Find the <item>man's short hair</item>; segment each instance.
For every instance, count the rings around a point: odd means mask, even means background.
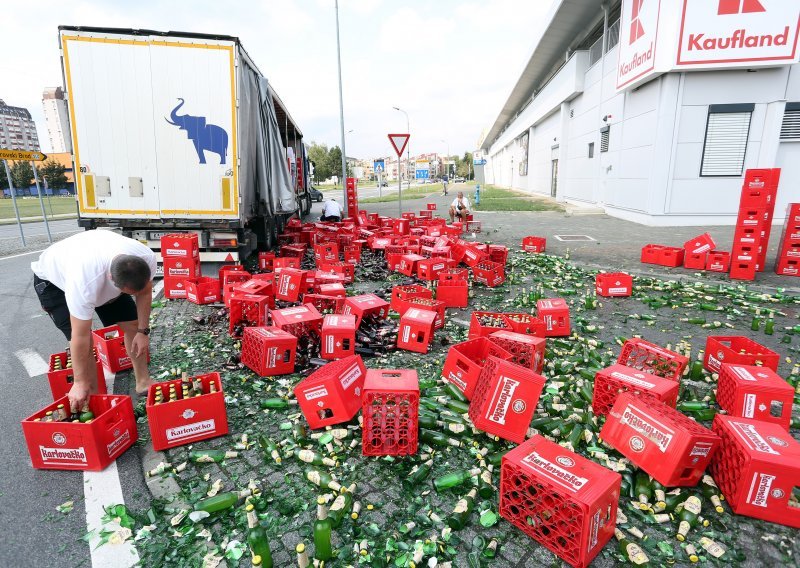
[[[147,285],[151,278],[151,273],[149,265],[143,258],[133,255],[119,255],[113,259],[110,269],[112,281],[117,288],[124,289],[133,290],[137,292],[143,290]]]

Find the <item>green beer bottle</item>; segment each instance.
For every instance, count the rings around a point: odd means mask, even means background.
[[[713,478],[710,475],[706,474],[702,477],[701,487],[704,497],[710,500],[717,513],[723,513],[724,509],[721,504],[720,491]]]
[[[679,527],[676,537],[681,542],[685,541],[687,535],[690,529],[698,524],[702,504],[699,498],[695,496],[691,496],[684,502],[683,507],[678,516],[679,520],[680,520]]]
[[[204,511],[208,513],[213,513],[228,509],[232,507],[238,503],[240,499],[244,499],[251,494],[251,490],[244,490],[240,492],[225,492],[201,500],[195,504],[195,511]]]
[[[327,510],[324,497],[320,496],[317,500],[317,519],[314,524],[313,528],[314,548],[314,556],[317,560],[326,561],[333,557],[333,553],[331,541],[332,526],[330,521],[327,517]]]
[[[247,541],[252,553],[254,557],[260,557],[260,565],[266,568],[272,568],[273,562],[266,532],[259,523],[253,504],[246,505],[247,520],[249,529],[247,536]]]
[[[341,491],[341,485],[333,479],[329,473],[313,469],[309,469],[305,471],[305,476],[307,480],[322,488],[329,489],[336,491]]]
[[[338,464],[336,461],[330,458],[322,456],[311,450],[305,449],[294,450],[294,455],[301,461],[318,466],[324,465],[330,467],[334,467]]]
[[[424,480],[428,475],[431,469],[433,462],[432,458],[421,464],[418,464],[414,466],[405,479],[405,484],[409,487],[414,487]]]
[[[618,529],[615,529],[615,536],[618,541],[618,549],[624,557],[626,561],[638,566],[645,566],[649,565],[649,558],[638,545],[628,540],[623,532]]]
[[[637,472],[635,479],[635,493],[638,499],[640,509],[645,510],[649,509],[652,497],[653,497],[653,491],[651,481],[649,475],[641,470]]]
[[[434,485],[437,491],[445,490],[460,485],[469,479],[474,476],[480,475],[481,471],[479,468],[471,468],[473,469],[459,471],[447,474],[434,480]]]
[[[484,499],[489,499],[494,495],[495,489],[492,483],[492,472],[493,466],[490,465],[481,472],[478,481],[478,495]]]
[[[450,528],[454,530],[458,530],[464,527],[466,524],[474,507],[474,502],[477,492],[477,488],[472,488],[469,493],[457,502],[453,512],[447,519],[447,523]]]
[[[297,400],[289,400],[281,398],[269,398],[261,401],[260,405],[262,409],[284,409],[288,408],[293,405],[297,405]]]
[[[277,465],[282,465],[282,458],[279,453],[277,444],[272,440],[266,436],[261,435],[258,440],[260,446],[265,453],[270,456]]]
[[[311,564],[305,544],[301,542],[297,544],[295,549],[297,561],[298,568],[308,568]]]
[[[333,502],[328,512],[328,516],[333,528],[338,528],[347,512],[351,508],[353,501],[353,492],[355,489],[355,483],[348,488],[343,489]]]

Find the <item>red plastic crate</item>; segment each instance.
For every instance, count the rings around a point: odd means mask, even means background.
[[[476,267],[480,263],[484,261],[488,261],[488,254],[482,251],[472,244],[467,244],[464,249],[464,253],[461,261],[468,266],[472,268]]]
[[[104,367],[114,374],[132,368],[132,362],[127,353],[124,342],[124,335],[121,328],[117,325],[114,325],[92,331],[92,335],[97,355]]]
[[[51,392],[53,396],[53,401],[58,400],[67,395],[74,383],[74,371],[71,367],[66,369],[67,355],[65,352],[50,355],[49,368],[47,376]],[[106,394],[107,392],[105,377],[102,363],[97,356],[95,351],[95,357],[97,372],[97,394]],[[61,368],[56,371],[56,364],[57,360],[60,364]]]
[[[727,411],[729,415],[776,423],[788,431],[790,427],[793,401],[795,392],[793,387],[769,368],[746,365],[726,364],[721,365],[718,382],[716,400],[720,407]]]
[[[625,342],[618,358],[617,363],[624,366],[678,382],[681,378],[685,369],[689,362],[689,358],[640,338],[632,338]]]
[[[537,301],[537,315],[545,322],[545,337],[554,337],[569,336],[571,331],[569,307],[565,300],[561,298],[554,298],[552,299],[541,299]]]
[[[687,254],[698,254],[707,253],[715,248],[715,243],[710,234],[707,232],[690,239],[684,243],[684,248]]]
[[[436,315],[434,326],[434,330],[444,328],[446,307],[445,303],[440,301],[429,298],[415,297],[401,302],[398,312],[401,316],[407,311],[414,308],[433,311]]]
[[[481,233],[481,222],[479,221],[468,220],[464,226],[464,232],[469,233]]]
[[[266,296],[247,294],[234,293],[231,298],[231,304],[229,318],[229,334],[235,338],[240,338],[244,327],[267,326],[270,307],[270,298]]]
[[[37,469],[102,471],[138,440],[138,432],[130,396],[94,394],[89,397],[89,408],[95,417],[91,423],[51,422],[35,421],[44,417],[48,411],[55,411],[60,403],[69,408],[69,400],[66,396],[50,404],[22,421],[22,428],[31,459],[32,466]]]
[[[504,265],[506,264],[509,250],[508,247],[501,245],[489,245],[488,249],[489,251],[489,258],[492,262],[496,262]]]
[[[394,219],[393,222],[392,227],[395,233],[399,235],[407,235],[410,230],[410,223],[409,219]]]
[[[162,236],[160,240],[162,258],[175,257],[190,259],[199,257],[199,242],[197,233],[170,233]]]
[[[778,424],[716,414],[712,425],[713,431],[721,437],[721,445],[710,465],[710,472],[725,497],[727,502],[735,513],[793,527],[800,528],[800,508],[791,505],[789,500],[800,479],[800,444]]]
[[[264,275],[255,275],[254,277],[247,281],[236,283],[230,292],[235,295],[249,294],[251,295],[266,296],[270,298],[270,303],[271,307],[274,307],[274,285],[272,280],[258,277]]]
[[[343,255],[344,261],[352,264],[356,264],[360,263],[362,250],[361,246],[346,246],[343,250]]]
[[[191,257],[192,258],[178,257],[163,257],[163,277],[190,278],[201,276],[201,264],[199,258]]]
[[[428,211],[433,211],[437,210],[437,204],[435,203],[427,203],[426,206]]]
[[[641,255],[640,259],[642,263],[656,264],[660,264],[661,252],[665,247],[662,245],[652,244],[648,244],[641,248]]]
[[[512,331],[517,333],[539,337],[546,338],[546,328],[544,320],[531,314],[522,312],[503,313]]]
[[[504,265],[493,261],[485,260],[477,263],[473,267],[473,273],[474,281],[485,285],[492,288],[500,285],[505,282],[505,276]]]
[[[411,308],[404,313],[400,319],[397,341],[397,347],[406,350],[421,353],[427,353],[434,334],[435,322],[437,315],[435,312],[425,309]]]
[[[417,272],[417,268],[419,261],[425,260],[425,258],[417,254],[406,254],[401,257],[397,271],[407,276],[415,276]]]
[[[451,383],[459,389],[467,399],[471,399],[481,373],[488,357],[492,355],[504,360],[512,359],[512,355],[501,346],[498,342],[494,342],[484,337],[480,337],[456,344],[450,347],[442,371],[442,378]]]
[[[285,268],[280,271],[275,288],[275,297],[280,300],[291,302],[297,302],[307,286],[308,271],[294,268]]]
[[[595,376],[592,405],[593,410],[596,415],[606,415],[611,409],[619,395],[624,392],[630,392],[643,400],[653,400],[662,402],[672,407],[676,406],[679,389],[678,382],[618,364],[614,364],[597,372]]]
[[[265,271],[271,271],[274,269],[273,264],[275,257],[276,256],[274,252],[258,252],[258,265],[260,270]]]
[[[401,308],[405,307],[405,301],[409,299],[418,297],[425,298],[433,298],[433,293],[429,288],[419,285],[414,284],[410,285],[398,285],[393,287],[390,308],[394,311],[399,312]]]
[[[546,379],[530,369],[502,359],[489,355],[479,376],[469,407],[469,416],[475,426],[485,432],[516,443],[523,443]]]
[[[227,434],[228,430],[227,415],[221,379],[219,373],[214,372],[191,378],[199,378],[202,384],[202,395],[182,399],[181,379],[153,384],[149,387],[146,407],[150,434],[154,450],[159,451]],[[169,385],[175,385],[179,400],[169,401]],[[155,405],[156,391],[161,388],[165,402]],[[211,381],[215,382],[217,392],[210,392]]]
[[[720,373],[722,363],[745,365],[754,365],[758,362],[776,372],[781,357],[771,350],[743,336],[708,336],[705,348],[704,368],[710,372],[715,373]]]
[[[338,243],[332,242],[328,242],[326,243],[318,244],[314,246],[314,255],[317,265],[324,262],[339,262],[339,250]]]
[[[341,313],[344,304],[345,298],[338,296],[324,296],[320,294],[303,294],[303,304],[309,304],[314,306],[323,316],[328,314]]]
[[[629,393],[624,393],[619,396],[609,413],[600,434],[601,438],[664,486],[696,486],[702,477],[720,443],[719,437],[713,432],[676,410],[662,403],[640,399]]]
[[[734,239],[733,241],[734,245],[739,244],[754,246],[761,244],[762,238],[761,234],[763,229],[761,225],[736,227],[734,234]]]
[[[730,252],[714,250],[708,253],[706,265],[706,270],[716,272],[727,273],[730,269],[730,264],[731,256]]]
[[[597,273],[595,280],[595,287],[597,296],[610,297],[629,297],[632,293],[633,280],[631,275],[621,272],[613,273]]]
[[[201,277],[189,278],[185,280],[186,292],[186,297],[188,301],[199,305],[204,305],[221,301],[219,280],[215,278],[199,276]]]
[[[658,262],[656,264],[669,267],[678,267],[682,265],[684,260],[685,251],[683,248],[664,246],[659,252]]]
[[[371,369],[366,372],[362,397],[362,453],[366,456],[382,456],[386,455],[399,456],[416,454],[418,446],[418,433],[419,389],[417,371],[408,369],[397,370],[379,369]]]
[[[537,253],[541,253],[545,252],[546,246],[546,237],[531,236],[527,236],[522,239],[521,248],[526,252]]]
[[[794,276],[800,276],[800,259],[779,259],[775,266],[775,271],[777,275]]]
[[[447,258],[435,257],[420,260],[417,262],[417,277],[422,280],[431,281],[437,280],[440,273],[454,265],[453,261]]]
[[[294,244],[285,244],[280,247],[279,252],[280,257],[296,257],[302,259],[305,255],[306,246],[298,242]]]
[[[319,265],[319,270],[328,273],[336,275],[341,275],[344,279],[344,283],[350,283],[354,281],[355,268],[354,264],[347,262],[321,262]]]
[[[692,253],[686,252],[684,256],[683,266],[688,269],[695,270],[704,270],[706,266],[708,253]]]
[[[261,377],[290,374],[294,372],[297,343],[297,337],[277,327],[267,326],[249,327],[244,329],[241,352],[241,362]]]
[[[332,314],[324,316],[321,335],[321,340],[320,357],[324,359],[337,359],[349,356],[355,354],[356,340],[356,317],[352,315]]]
[[[551,442],[539,434],[503,455],[501,469],[499,511],[501,516],[575,568],[586,568],[609,540],[613,539],[622,478],[619,474]]]
[[[461,280],[468,281],[470,273],[468,268],[464,268],[452,267],[446,269],[439,273],[438,278],[439,282],[445,281],[456,280]]]
[[[487,337],[495,331],[506,330],[514,331],[510,323],[503,313],[482,311],[474,311],[472,313],[468,335],[468,339],[474,339],[480,337]]]
[[[300,337],[320,334],[323,317],[312,304],[304,304],[303,305],[271,311],[272,325],[280,328],[290,333],[296,337]]]
[[[777,187],[777,180],[780,174],[780,168],[778,168],[776,177],[772,169],[750,169],[746,171],[745,178],[740,199],[740,208],[758,207],[763,208],[770,207],[774,207],[775,191]]]
[[[245,269],[243,265],[235,264],[231,265],[224,265],[219,269],[218,274],[218,278],[220,282],[220,287],[227,283],[235,280],[226,280],[225,275],[227,273],[237,272],[239,273],[243,273],[247,276],[239,280],[241,281],[248,279],[250,276],[248,272]]]
[[[362,394],[366,372],[364,364],[359,354],[327,363],[299,383],[294,389],[294,393],[302,412],[312,429],[316,429],[349,421],[358,413],[362,404]]]
[[[277,275],[280,271],[285,268],[292,268],[299,269],[301,265],[301,259],[297,257],[276,257],[273,262],[273,268]]]
[[[433,215],[432,211],[426,210],[420,210],[418,214],[419,217],[429,219],[433,217]]]
[[[444,303],[446,308],[462,308],[467,307],[469,291],[467,280],[445,280],[439,282],[436,289],[436,299]]]
[[[344,298],[346,295],[346,291],[344,286],[340,283],[332,283],[330,284],[323,284],[318,287],[318,294],[325,296],[340,297]]]
[[[361,294],[363,295],[353,296],[346,298],[342,310],[342,314],[352,314],[356,316],[357,325],[360,326],[362,322],[365,318],[372,319],[385,319],[388,315],[390,303],[373,294]]]
[[[489,335],[489,340],[511,354],[511,361],[523,367],[530,369],[538,374],[542,374],[544,365],[545,355],[546,339],[542,338],[515,332],[503,331],[498,331]]]
[[[757,272],[757,263],[755,260],[747,261],[737,260],[733,259],[731,263],[730,272],[730,278],[738,280],[746,280],[750,281],[754,280]]]
[[[182,277],[163,277],[163,294],[166,299],[186,299],[187,295],[186,286],[185,282],[186,278]]]

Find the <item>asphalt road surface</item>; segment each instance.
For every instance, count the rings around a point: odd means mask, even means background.
[[[88,531],[87,526],[97,526],[103,505],[114,504],[122,499],[128,504],[135,503],[138,507],[148,494],[143,480],[139,452],[133,447],[102,474],[85,474],[81,472],[36,470],[32,468],[19,421],[50,403],[52,399],[45,374],[50,353],[63,352],[68,343],[41,309],[32,286],[30,262],[37,258],[37,253],[0,258],[0,362],[0,455],[3,471],[0,483],[0,566],[11,568],[57,564],[65,566],[127,566],[134,557],[131,551],[119,546],[112,550],[107,545],[93,552],[81,538]],[[121,374],[115,381],[114,392],[128,392],[132,378],[127,374]],[[69,500],[75,500],[74,511],[65,515],[56,510],[57,506]],[[89,496],[90,506],[85,506],[85,495]]]

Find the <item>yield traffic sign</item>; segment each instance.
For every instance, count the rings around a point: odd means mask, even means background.
[[[397,134],[388,134],[389,139],[398,156],[398,157],[402,156],[407,144],[411,134]]]

